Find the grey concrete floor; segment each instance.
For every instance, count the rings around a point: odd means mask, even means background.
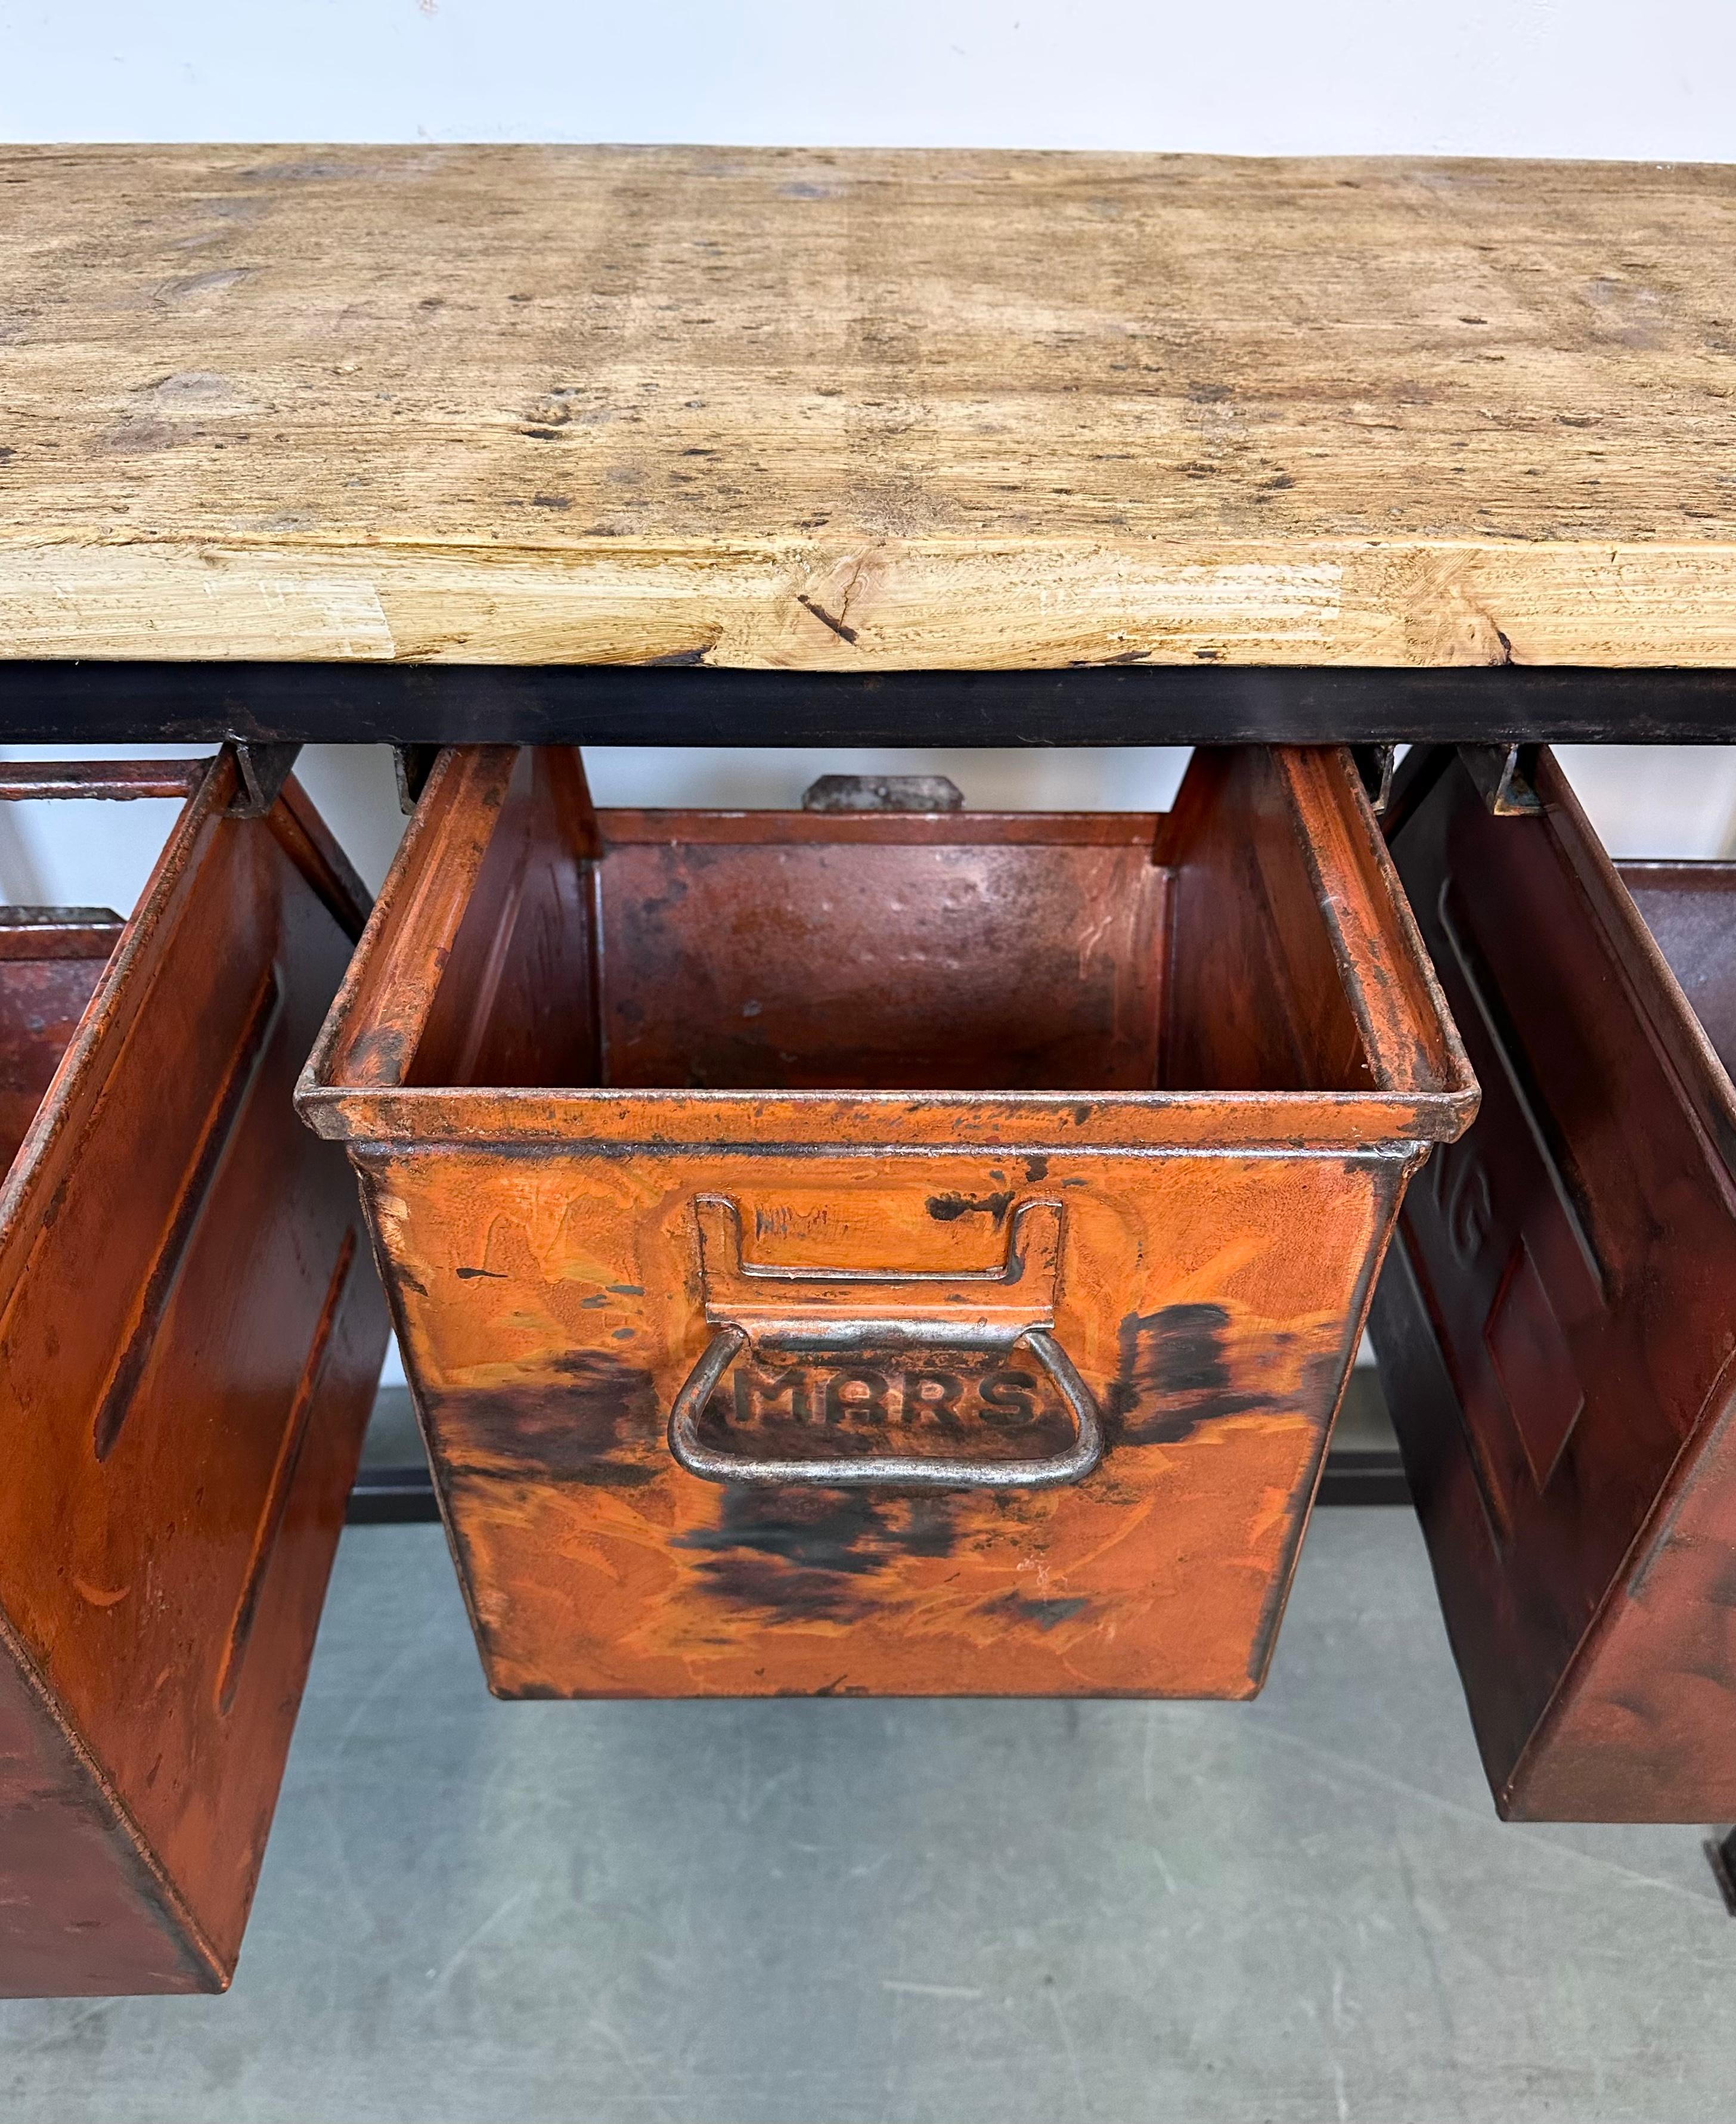
[[[485,1694],[438,1529],[359,1527],[346,1534],[239,1976],[228,1998],[0,2005],[0,2115],[65,2124],[505,2120],[696,2120],[696,2124],[1075,2119],[1703,2120],[1736,2115],[1736,1941],[1692,1830],[1503,1828],[1487,1801],[1414,1525],[1402,1510],[1340,1510],[1316,1515],[1268,1692],[1254,1706],[1014,1703],[496,1704]]]

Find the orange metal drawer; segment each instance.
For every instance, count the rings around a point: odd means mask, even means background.
[[[169,795],[186,800],[131,921],[88,909],[15,911],[0,924],[0,1135],[10,1167],[0,1196],[0,1992],[17,1995],[222,1989],[233,1970],[266,1835],[387,1330],[384,1306],[344,1161],[297,1126],[291,1088],[365,917],[365,896],[293,782],[265,819],[228,816],[238,769],[228,754],[213,763],[0,769],[0,796],[105,800]]]
[[[1199,754],[1170,815],[592,812],[576,754],[486,748],[443,755],[298,1097],[316,1127],[348,1141],[361,1182],[490,1685],[507,1696],[826,1692],[1251,1695],[1263,1675],[1333,1415],[1404,1179],[1432,1143],[1461,1129],[1476,1098],[1348,756],[1335,750]]]
[[[1391,816],[1395,854],[1485,1091],[1477,1124],[1410,1194],[1374,1312],[1380,1362],[1490,1782],[1503,1814],[1528,1819],[1715,1821],[1736,1816],[1736,1445],[1731,1430],[1736,1301],[1736,866],[1720,863],[1611,865],[1550,754],[1537,762],[1536,814],[1493,817],[1458,758],[1440,750],[1407,761]]]

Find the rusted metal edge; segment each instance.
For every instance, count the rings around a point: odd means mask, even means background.
[[[0,801],[28,801],[78,799],[113,801],[152,799],[186,800],[200,784],[214,764],[210,755],[176,760],[152,760],[9,762],[0,767]]]
[[[10,1660],[23,1685],[86,1779],[92,1797],[106,1816],[120,1864],[133,1873],[134,1888],[172,1931],[197,1990],[212,1993],[227,1990],[233,1969],[209,1939],[108,1777],[101,1763],[69,1718],[41,1674],[34,1655],[3,1610],[0,1610],[0,1658]]]
[[[96,1061],[110,1040],[123,1035],[154,986],[158,937],[180,918],[195,872],[205,832],[223,811],[234,787],[236,771],[232,758],[220,754],[214,762],[198,762],[201,773],[160,850],[148,879],[55,1072],[53,1082],[0,1187],[0,1276],[14,1273],[10,1259],[16,1243],[31,1244],[38,1224],[24,1212],[51,1147],[68,1126],[85,1130],[92,1123]],[[55,1097],[56,1088],[76,1083],[79,1088],[72,1097]]]

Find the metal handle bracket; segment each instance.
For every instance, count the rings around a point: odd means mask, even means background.
[[[725,1197],[700,1196],[694,1204],[707,1320],[717,1331],[673,1403],[666,1430],[670,1454],[687,1472],[711,1483],[846,1487],[1025,1490],[1077,1482],[1097,1468],[1104,1447],[1094,1398],[1052,1333],[1063,1226],[1061,1205],[1042,1199],[1023,1203],[1009,1221],[1004,1262],[978,1271],[809,1270],[746,1262],[738,1205]],[[730,1366],[750,1346],[813,1352],[892,1348],[1012,1351],[1023,1346],[1038,1362],[1074,1420],[1075,1441],[1064,1451],[1038,1460],[947,1459],[899,1454],[803,1458],[735,1455],[705,1444],[698,1431],[705,1407]]]
[[[750,1341],[745,1330],[730,1324],[716,1333],[671,1406],[667,1433],[670,1451],[680,1465],[700,1479],[718,1483],[862,1488],[1028,1490],[1070,1484],[1093,1473],[1103,1457],[1103,1437],[1094,1400],[1066,1353],[1047,1330],[1032,1328],[1016,1337],[1014,1346],[1026,1346],[1048,1374],[1075,1421],[1075,1441],[1064,1452],[1036,1461],[956,1459],[901,1454],[818,1458],[736,1456],[704,1445],[697,1430],[706,1404],[729,1366]]]

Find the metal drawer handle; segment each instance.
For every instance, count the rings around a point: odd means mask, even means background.
[[[1103,1452],[1100,1423],[1094,1398],[1064,1351],[1047,1329],[1033,1327],[1019,1334],[1010,1346],[1027,1346],[1043,1368],[1073,1417],[1077,1434],[1073,1445],[1061,1454],[1036,1461],[944,1459],[904,1454],[825,1459],[747,1458],[717,1451],[700,1442],[697,1430],[703,1409],[727,1368],[751,1340],[746,1330],[732,1323],[719,1328],[674,1401],[666,1431],[670,1451],[680,1467],[700,1479],[718,1483],[858,1488],[879,1487],[946,1490],[979,1488],[1002,1491],[1051,1487],[1079,1481],[1096,1469]]]

